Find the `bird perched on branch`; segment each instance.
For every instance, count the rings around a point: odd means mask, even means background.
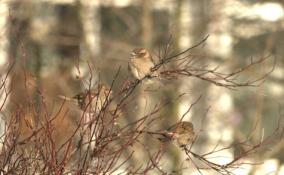
[[[77,94],[71,98],[70,98],[63,96],[58,96],[63,99],[76,102],[80,109],[89,113],[99,113],[105,105],[106,104],[108,103],[111,97],[112,93],[111,89],[107,86],[103,84],[101,84],[96,87],[98,88],[91,89]]]
[[[76,103],[76,105],[87,115],[83,115],[82,121],[80,117],[80,123],[83,128],[84,132],[86,132],[89,134],[83,134],[82,139],[79,144],[79,145],[83,142],[87,142],[91,143],[91,147],[93,150],[95,146],[95,142],[91,142],[90,140],[96,140],[97,136],[103,138],[107,138],[111,134],[117,132],[120,126],[117,120],[121,117],[122,113],[117,107],[116,103],[112,100],[112,89],[108,86],[104,84],[100,84],[93,88],[77,94],[70,98],[68,98],[61,96],[60,97],[66,100],[72,101]],[[95,132],[97,134],[91,134]]]
[[[130,60],[128,66],[129,69],[133,75],[136,79],[141,80],[145,77],[149,76],[149,78],[152,77],[157,77],[157,72],[153,72],[151,69],[154,67],[154,63],[151,55],[149,51],[144,48],[135,48],[131,53]]]
[[[159,138],[158,139],[163,142],[165,142],[174,141],[177,145],[181,147],[186,147],[184,146],[188,145],[194,141],[196,134],[195,136],[193,125],[191,122],[184,121],[175,124],[168,128],[167,130],[160,133],[161,137]]]

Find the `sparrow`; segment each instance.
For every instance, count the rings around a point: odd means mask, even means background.
[[[70,98],[63,96],[58,96],[61,98],[71,101],[76,102],[81,111],[85,111],[88,113],[99,113],[103,108],[109,101],[112,95],[112,93],[111,89],[107,86],[103,84],[99,84],[96,88],[88,90],[86,90],[77,94],[71,98]]]
[[[180,122],[173,125],[166,130],[160,133],[161,137],[159,138],[158,139],[163,142],[165,142],[174,141],[177,145],[181,147],[185,147],[194,141],[194,140],[196,136],[194,130],[193,125],[191,122],[183,121],[184,122]]]
[[[100,112],[106,103],[110,100],[112,93],[111,89],[105,85],[104,84],[100,84],[97,88],[89,90],[79,93],[72,97],[75,101],[76,100],[78,105],[81,110],[85,110],[88,112],[96,112],[96,113]]]
[[[143,48],[135,48],[131,53],[130,60],[128,64],[128,67],[134,77],[139,80],[142,80],[144,77],[149,76],[152,74],[154,77],[157,76],[157,72],[153,72],[151,69],[154,67],[154,63],[152,57],[150,53],[147,49]]]

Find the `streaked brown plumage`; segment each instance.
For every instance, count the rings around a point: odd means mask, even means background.
[[[153,74],[153,76],[156,76],[156,72],[152,72],[151,69],[152,68],[154,67],[154,63],[152,59],[152,57],[150,53],[147,49],[143,48],[135,48],[131,53],[131,55],[129,63],[129,69],[133,75],[136,79],[140,80],[147,76],[151,74]]]
[[[84,111],[94,113],[94,112],[97,113],[101,110],[111,97],[112,93],[111,89],[105,85],[102,84],[97,86],[97,88],[85,91],[78,94],[71,98],[74,99],[76,101],[80,109]]]
[[[163,142],[172,141],[176,142],[178,146],[183,147],[193,142],[195,138],[195,135],[193,125],[191,122],[183,121],[184,122],[180,122],[173,125],[161,134],[162,136],[162,137],[158,139]]]

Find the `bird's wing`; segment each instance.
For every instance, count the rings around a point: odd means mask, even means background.
[[[162,142],[167,142],[172,140],[172,135],[166,132],[160,134],[161,136],[157,139],[160,140]]]
[[[129,71],[130,71],[135,78],[140,79],[144,77],[141,77],[139,71],[138,72],[139,67],[132,62],[134,60],[131,60],[128,64]]]

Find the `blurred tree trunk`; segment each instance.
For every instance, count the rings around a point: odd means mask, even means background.
[[[3,114],[1,113],[6,110],[7,105],[9,102],[8,94],[7,94],[6,90],[10,89],[10,79],[11,75],[10,74],[6,80],[5,81],[5,77],[8,72],[9,64],[7,49],[8,47],[8,33],[6,32],[2,32],[1,34],[0,47],[0,78],[1,82],[0,93],[0,105],[1,109],[0,118],[0,136],[3,136],[5,132],[5,119]],[[0,26],[0,31],[7,31],[8,25],[9,13],[8,4],[6,3],[1,3],[0,6],[1,11],[0,12],[1,13],[0,20],[1,21]],[[1,137],[0,140],[0,152],[1,152],[5,137]],[[12,63],[13,59],[9,61]],[[1,84],[4,83],[4,85]]]
[[[229,123],[231,118],[233,117],[233,103],[231,95],[227,89],[223,88],[210,84],[208,87],[206,84],[204,91],[211,100],[207,99],[204,101],[204,107],[211,106],[212,110],[209,111],[206,118],[206,123],[208,130],[208,135],[207,150],[209,150],[217,144],[222,147],[224,147],[231,144],[233,140],[233,132],[232,123]],[[219,9],[226,9],[228,4],[229,3],[219,0],[213,1],[206,1],[207,11],[207,15],[215,18],[210,18],[210,21],[207,20],[208,33],[210,33],[210,36],[207,42],[208,44],[208,50],[207,54],[209,59],[205,62],[212,67],[216,65],[222,65],[222,71],[229,70],[229,64],[224,64],[226,60],[230,57],[232,45],[231,39],[232,37],[230,31],[230,18],[224,13]],[[210,159],[213,161],[220,164],[224,164],[228,162],[233,158],[231,150],[225,150],[221,152],[215,156],[222,156],[223,158]],[[204,111],[200,111],[203,115],[206,109],[201,109]],[[225,38],[226,42],[223,42]],[[204,24],[201,26],[205,26]],[[200,88],[201,86],[197,86]]]
[[[82,28],[82,43],[83,47],[81,55],[86,59],[93,59],[100,55],[100,37],[101,23],[99,9],[99,4],[97,0],[91,1],[86,0],[82,0],[80,1],[79,2],[79,9],[80,21]]]
[[[30,29],[32,18],[34,14],[34,4],[30,2],[15,1],[15,2],[10,3],[10,13],[12,14],[10,18],[9,35],[10,42],[9,53],[9,57],[16,63],[14,69],[14,78],[11,83],[12,83],[12,91],[10,96],[12,101],[10,105],[10,110],[15,111],[19,107],[26,109],[32,107],[35,111],[39,112],[38,96],[33,88],[27,88],[27,83],[31,80],[33,85],[36,87],[35,81],[35,77],[39,78],[39,75],[35,76],[35,69],[37,70],[37,74],[40,74],[39,53],[38,47],[34,43],[30,37]],[[36,125],[38,121],[38,115],[35,115],[35,118],[32,119]]]
[[[200,41],[208,31],[209,16],[208,12],[209,4],[208,6],[209,1],[207,0],[199,0],[201,1],[190,0],[189,3],[190,3],[190,7],[189,11],[191,12],[191,24],[190,35],[192,39],[192,43],[196,43]],[[207,106],[206,100],[208,87],[208,83],[200,82],[201,81],[194,82],[197,80],[191,80],[191,85],[189,85],[193,88],[194,88],[193,92],[197,92],[199,93],[195,93],[194,98],[196,98],[200,95],[204,96],[203,97],[195,107],[193,110],[193,119],[197,124],[201,121],[204,116],[202,115],[205,113]],[[207,55],[206,50],[207,49],[203,49],[198,53],[203,55]],[[204,64],[206,64],[206,62],[201,60],[200,62]],[[193,87],[192,85],[193,83],[194,85]]]
[[[139,38],[142,44],[140,45],[150,51],[151,51],[152,41],[153,30],[152,26],[153,22],[152,11],[152,5],[151,0],[141,0],[142,13],[141,18],[142,33]],[[131,120],[140,118],[144,116],[152,109],[151,107],[152,101],[151,96],[146,92],[146,88],[149,86],[143,82],[142,83],[138,88],[137,91],[137,105],[138,107],[136,111],[135,109],[135,118],[131,119]],[[138,145],[135,149],[140,150],[135,152],[135,153],[131,159],[131,164],[136,165],[144,164],[143,163],[143,161],[146,160],[147,155],[145,155],[145,153],[142,147]],[[150,137],[146,135],[143,139],[144,144],[148,147],[149,145],[148,138]]]
[[[200,41],[208,31],[209,14],[208,13],[208,0],[204,0],[198,1],[190,0],[189,3],[190,3],[190,7],[189,11],[191,12],[191,24],[190,35],[192,39],[192,43],[196,43]],[[206,108],[207,110],[206,104],[207,106],[206,99],[208,87],[208,84],[203,82],[197,81],[194,79],[195,80],[191,80],[189,86],[193,88],[193,92],[199,92],[193,94],[191,93],[194,99],[201,95],[203,96],[199,102],[194,108],[192,112],[193,112],[193,121],[197,121],[194,123],[199,123],[202,119],[204,117],[203,114],[205,114]],[[206,50],[207,49],[203,49],[197,54],[207,55]],[[204,64],[207,64],[201,60],[200,62]]]
[[[152,4],[150,0],[143,0],[141,1],[142,9],[142,14],[141,18],[142,26],[142,33],[141,38],[142,46],[149,50],[151,52],[152,41],[153,31],[152,25],[153,23],[152,8]],[[142,86],[139,87],[139,98],[138,96],[139,102],[139,111],[137,114],[142,117],[143,116],[147,114],[151,108],[150,109],[151,101],[150,95],[145,92],[147,85],[143,83]]]
[[[85,78],[83,78],[86,82],[89,81],[90,77],[92,76],[91,84],[91,88],[99,79],[98,75],[99,77],[100,70],[96,70],[100,67],[97,66],[100,61],[99,59],[101,59],[100,53],[101,47],[101,38],[100,40],[101,32],[101,22],[100,17],[99,0],[95,0],[91,1],[87,0],[79,0],[78,3],[79,7],[79,11],[80,23],[82,30],[81,47],[80,52],[79,65],[81,62],[81,68],[85,70],[81,71],[83,72],[87,72],[86,75],[81,75]],[[92,72],[87,71],[83,71],[90,69],[86,63],[87,61],[93,67]],[[88,84],[85,86],[89,86]]]
[[[152,25],[153,21],[152,12],[152,5],[150,0],[143,0],[141,1],[142,9],[142,14],[141,19],[142,25],[141,23],[142,29],[142,34],[140,39],[142,43],[142,46],[151,51],[152,41],[153,30]],[[139,107],[139,111],[135,114],[139,114],[136,116],[142,116],[147,114],[147,112],[152,108],[148,108],[151,103],[151,99],[149,95],[145,91],[147,85],[144,82],[139,88],[139,94],[138,98],[139,102],[138,101]]]
[[[153,25],[152,8],[152,4],[150,0],[143,0],[141,1],[142,5],[142,40],[143,46],[148,49],[150,49],[152,48],[153,34]]]
[[[58,59],[58,67],[59,73],[68,76],[67,78],[67,82],[73,79],[70,73],[74,65],[78,59],[80,55],[80,43],[82,32],[80,25],[79,13],[79,9],[78,6],[72,6],[68,4],[62,4],[56,6],[56,9],[58,16],[56,36],[54,46],[57,50],[57,54],[59,55],[60,59]]]
[[[180,104],[175,100],[178,95],[179,97],[179,93],[180,81],[174,81],[172,84],[168,84],[164,90],[163,93],[164,98],[165,96],[165,100],[171,102],[168,106],[163,112],[163,116],[165,117],[164,124],[164,128],[168,128],[171,125],[179,121],[179,106]],[[172,44],[172,48],[174,53],[179,53],[182,48],[180,47],[181,35],[181,26],[182,26],[181,22],[183,6],[185,2],[184,0],[176,0],[172,5],[171,3],[170,15],[170,19],[169,23],[171,27],[173,37]],[[170,157],[172,166],[172,170],[171,171],[176,173],[177,174],[181,174],[181,171],[179,166],[181,160],[180,156],[180,152],[178,148],[172,144],[168,147],[168,148],[166,152]],[[174,69],[175,69],[176,64],[169,65]],[[186,30],[188,29],[183,29]]]

